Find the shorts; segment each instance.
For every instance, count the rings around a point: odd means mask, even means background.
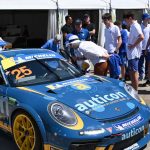
[[[150,62],[150,52],[148,52],[147,56],[147,60],[149,64]]]
[[[127,53],[125,52],[121,53],[119,53],[121,64],[121,66],[126,66],[127,64]]]
[[[106,61],[107,62],[96,63],[94,66],[94,74],[97,75],[102,76],[106,76],[107,75],[108,67],[108,62]]]
[[[135,59],[128,60],[128,65],[129,71],[131,71],[138,72],[138,68],[139,58],[135,58]]]

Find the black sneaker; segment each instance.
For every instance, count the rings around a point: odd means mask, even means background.
[[[150,86],[150,80],[148,80],[141,86],[145,87]]]

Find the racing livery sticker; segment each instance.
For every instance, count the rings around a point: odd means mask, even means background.
[[[80,90],[78,89],[82,90],[85,89],[83,90],[87,89],[91,89],[89,88],[91,87],[83,82],[89,83],[87,82],[96,81],[94,79],[90,78],[83,78],[81,79],[77,79],[66,81],[59,83],[49,84],[51,85],[45,86],[48,88],[52,90],[58,89],[63,87],[71,85],[72,88],[76,89]]]
[[[12,70],[11,73],[13,75],[15,75],[16,80],[22,79],[23,78],[32,74],[32,71],[28,68],[26,67],[28,66],[22,66],[22,67]]]
[[[122,140],[125,140],[130,138],[136,135],[137,135],[143,131],[144,131],[144,126],[142,126],[136,129],[136,128],[131,129],[130,132],[129,132],[122,134]]]
[[[141,115],[136,115],[136,116],[126,121],[114,124],[113,123],[113,127],[117,130],[120,130],[121,131],[134,126],[138,124],[143,121],[143,119]]]
[[[139,148],[139,147],[138,143],[136,143],[132,145],[127,148],[123,149],[126,150],[135,150]]]
[[[71,85],[72,88],[76,90],[90,90],[92,88],[90,86],[84,83],[82,83],[78,82],[80,83],[75,83]]]
[[[40,53],[38,54],[24,55],[22,55],[14,57],[15,62],[18,63],[25,62],[26,61],[33,60],[35,58],[39,59],[50,58],[56,58],[56,54],[52,54],[46,53],[48,54],[44,53]]]
[[[125,100],[126,96],[127,97],[124,93],[120,92],[114,92],[116,93],[112,93],[102,96],[96,95],[92,97],[91,98],[90,100],[79,103],[75,105],[75,108],[77,108],[77,110],[82,111],[82,112],[90,109],[100,112],[104,111],[105,109],[104,107],[108,105],[112,104]]]
[[[3,59],[1,62],[4,70],[8,69],[9,68],[16,65],[16,64],[13,57],[11,57],[9,58]]]

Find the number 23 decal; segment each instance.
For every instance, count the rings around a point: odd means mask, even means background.
[[[17,69],[12,70],[11,73],[12,75],[16,75],[16,80],[18,80],[25,77],[26,76],[27,76],[32,74],[32,71],[31,70],[26,67],[28,66],[23,66]]]

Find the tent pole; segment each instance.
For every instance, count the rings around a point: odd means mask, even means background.
[[[112,1],[110,0],[109,5],[109,12],[111,15],[112,9]]]

